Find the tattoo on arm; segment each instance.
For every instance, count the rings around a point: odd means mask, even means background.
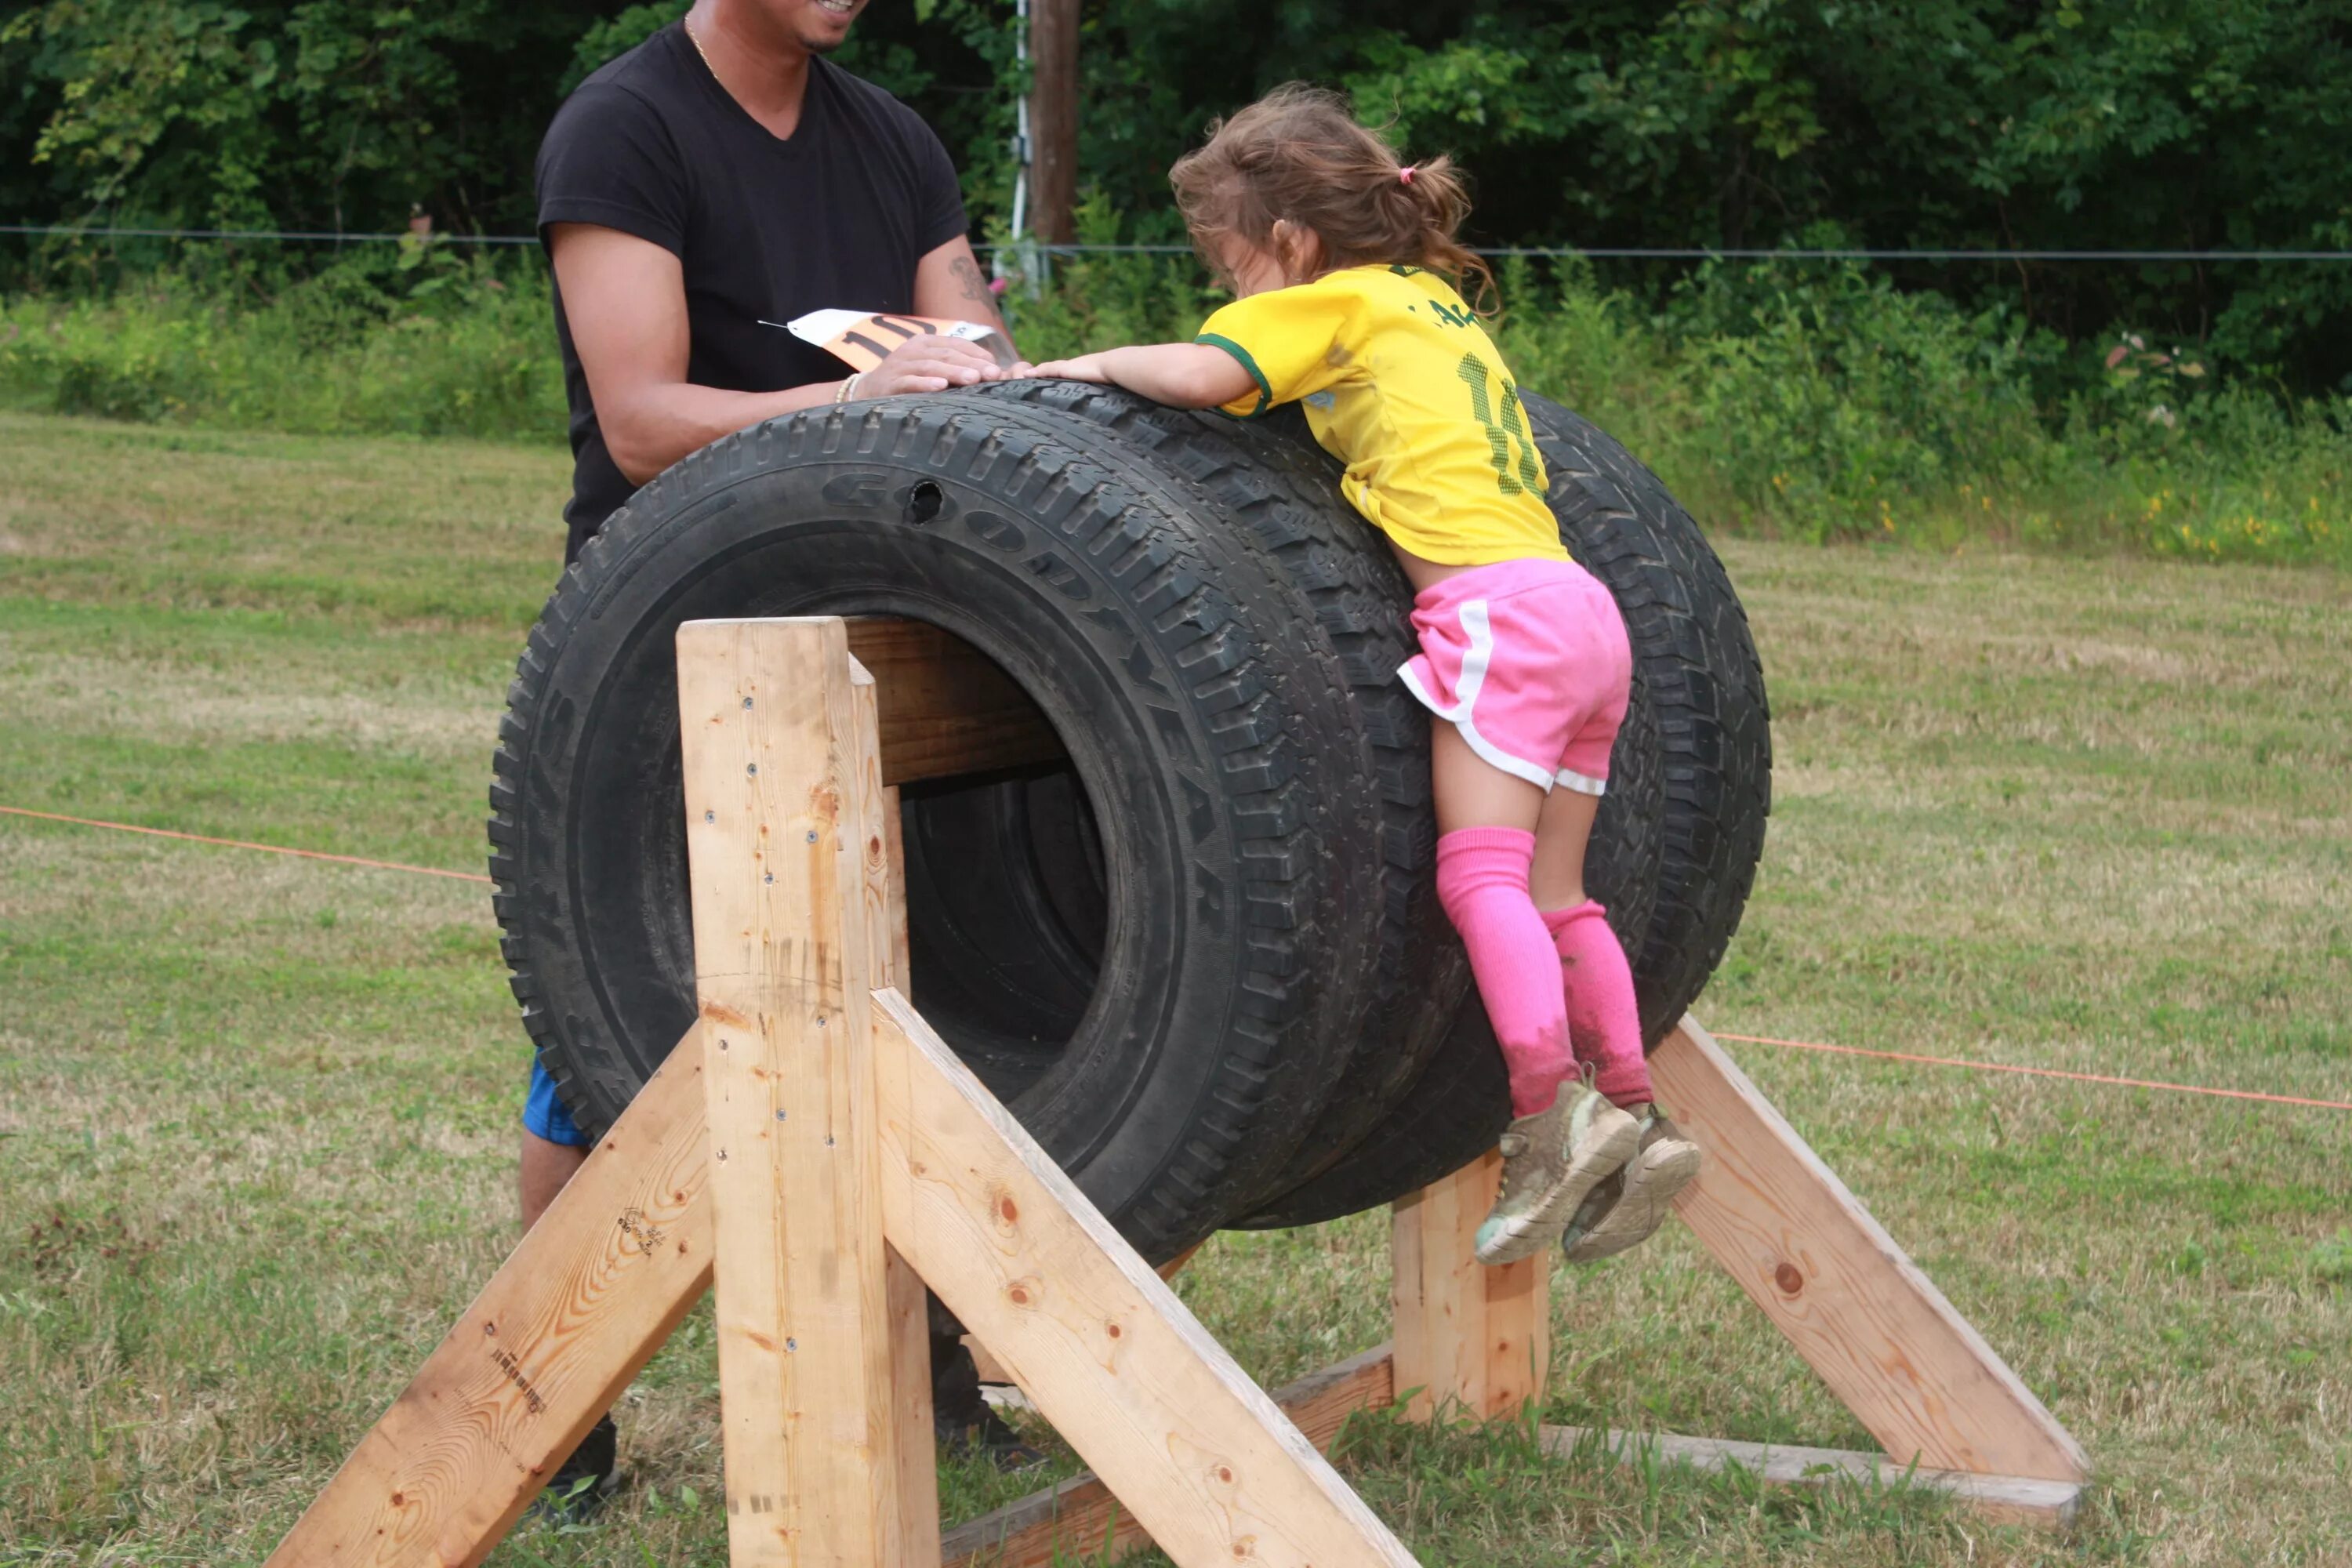
[[[968,256],[955,257],[950,263],[950,270],[964,298],[977,308],[977,316],[984,324],[1003,325],[994,296],[975,260]]]

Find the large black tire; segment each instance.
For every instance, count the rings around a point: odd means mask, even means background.
[[[940,856],[1107,867],[1094,931],[1050,897],[991,917],[1022,938],[1058,929],[1067,941],[1045,957],[998,942],[990,963],[1030,966],[1010,984],[977,960],[974,910],[940,905],[914,959],[916,1001],[1096,1201],[1147,1254],[1164,1257],[1224,1223],[1288,1158],[1301,1131],[1315,1121],[1376,1002],[1372,961],[1390,891],[1377,847],[1383,802],[1352,710],[1332,693],[1348,683],[1328,645],[1295,635],[1316,613],[1308,597],[1266,568],[1194,495],[1095,425],[1050,410],[967,398],[880,402],[772,421],[684,459],[639,492],[565,573],[519,663],[496,764],[491,865],[512,984],[542,1059],[579,1119],[592,1130],[609,1124],[684,1031],[692,1016],[673,637],[688,618],[831,613],[909,616],[945,627],[1003,666],[1060,732],[1090,804],[1082,828],[1048,773],[909,795],[909,904],[958,880]]]
[[[1149,459],[1184,475],[1232,531],[1255,543],[1287,579],[1308,589],[1317,616],[1297,634],[1330,641],[1349,679],[1342,698],[1364,719],[1387,812],[1381,841],[1389,894],[1381,950],[1382,1013],[1363,1035],[1333,1097],[1261,1198],[1274,1201],[1339,1162],[1412,1093],[1438,1049],[1459,1054],[1465,1010],[1474,1041],[1486,1029],[1459,944],[1436,901],[1433,873],[1435,830],[1428,792],[1428,716],[1393,674],[1414,647],[1408,618],[1412,592],[1384,540],[1337,495],[1337,462],[1314,442],[1295,409],[1251,422],[1174,410],[1122,391],[1068,382],[1022,382],[989,388],[982,394],[1064,409],[1104,426]],[[1588,856],[1587,882],[1638,947],[1661,875],[1667,802],[1654,717],[1638,691],[1612,761],[1612,784]]]
[[[1549,399],[1521,393],[1548,472],[1548,498],[1570,553],[1609,586],[1626,619],[1634,654],[1633,700],[1612,758],[1611,788],[1594,832],[1598,846],[1627,831],[1621,779],[1657,778],[1664,796],[1643,799],[1661,835],[1651,900],[1642,909],[1621,900],[1599,877],[1588,877],[1588,890],[1611,908],[1611,923],[1630,953],[1645,1042],[1654,1047],[1697,998],[1737,927],[1760,857],[1769,804],[1769,716],[1761,672],[1744,612],[1703,531],[1652,472],[1597,427]],[[1391,1201],[1445,1175],[1492,1146],[1508,1117],[1507,1078],[1483,1009],[1473,995],[1461,1009],[1449,1039],[1411,1087],[1402,1105],[1318,1177],[1265,1205],[1240,1224],[1255,1228],[1314,1223]]]

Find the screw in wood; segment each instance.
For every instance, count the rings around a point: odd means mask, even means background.
[[[753,707],[753,699],[747,696],[742,699],[742,709],[749,710]]]
[[[818,841],[818,833],[814,830],[809,830],[805,836],[806,842],[813,844]]]
[[[775,1111],[774,1115],[777,1121],[784,1121],[787,1118],[787,1112],[783,1110],[779,1109]]]
[[[785,1342],[785,1348],[788,1352],[796,1352],[796,1339],[788,1336]]]
[[[705,820],[707,824],[715,821],[715,813],[711,811],[707,810],[705,814]]]
[[[756,775],[758,772],[758,767],[756,763],[747,764],[747,774],[751,775]]]

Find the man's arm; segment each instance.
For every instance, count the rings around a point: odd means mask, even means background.
[[[690,337],[681,262],[671,251],[645,239],[593,225],[560,223],[550,226],[551,254],[570,328],[608,450],[624,476],[637,485],[709,442],[772,416],[832,402],[843,384],[835,379],[771,393],[740,393],[698,385],[687,381]],[[902,345],[859,380],[860,397],[940,390],[1003,376],[987,352],[961,340],[927,335]]]
[[[1033,373],[1038,376],[1113,384],[1165,405],[1188,408],[1219,407],[1257,392],[1257,384],[1246,369],[1226,351],[1208,344],[1168,343],[1121,347],[1039,365]]]
[[[924,256],[918,264],[914,291],[914,314],[938,319],[961,320],[993,327],[1013,342],[998,306],[996,298],[968,239],[960,235]]]

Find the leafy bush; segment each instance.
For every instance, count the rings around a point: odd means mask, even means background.
[[[395,258],[362,258],[299,283],[257,307],[167,277],[105,300],[23,299],[0,308],[0,395],[16,405],[131,420],[169,419],[314,433],[392,432],[539,438],[564,428],[562,384],[544,274],[515,268],[507,278],[486,261],[459,259],[438,248],[406,248]]]

